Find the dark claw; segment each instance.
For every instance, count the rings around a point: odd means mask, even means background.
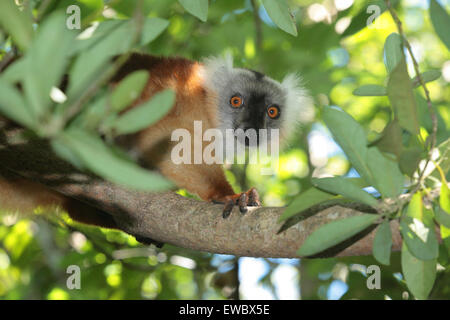
[[[234,205],[234,201],[232,200],[228,200],[230,201],[227,201],[223,210],[223,217],[224,219],[228,218],[231,213],[232,210]]]
[[[261,203],[259,199],[259,195],[256,189],[254,188],[252,188],[249,193],[248,206],[261,206]]]
[[[248,210],[247,206],[248,198],[246,193],[242,193],[239,198],[238,203],[240,211],[243,214],[245,214]]]
[[[223,198],[223,201],[217,200],[211,200],[215,203],[220,203],[225,204],[223,211],[223,218],[228,218],[230,215],[234,206],[238,204],[241,214],[244,214],[248,212],[248,206],[252,206],[254,207],[261,206],[261,203],[259,199],[259,195],[255,188],[251,188],[249,191],[238,194],[227,196]]]

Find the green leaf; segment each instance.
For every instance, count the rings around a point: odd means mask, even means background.
[[[71,79],[69,86],[67,95],[71,100],[83,93],[88,88],[89,84],[93,83],[102,71],[106,70],[109,66],[109,57],[100,54],[96,56],[93,55],[94,52],[88,51],[79,55],[76,59],[74,64],[71,69],[69,78]]]
[[[134,163],[119,157],[98,138],[86,132],[76,129],[71,129],[63,133],[61,139],[76,155],[88,169],[100,176],[112,182],[128,187],[139,190],[148,191],[161,191],[169,188],[173,185],[161,175],[144,169]]]
[[[442,180],[440,198],[440,204],[441,208],[450,213],[450,191],[446,181],[444,177],[443,176]]]
[[[331,132],[335,140],[343,150],[351,163],[363,179],[371,185],[373,185],[374,178],[369,168],[366,163],[367,151],[368,152],[366,135],[362,127],[348,114],[340,110],[329,107],[323,111],[323,120]]]
[[[397,120],[390,121],[386,126],[381,134],[381,137],[371,144],[371,146],[376,146],[380,151],[385,152],[391,153],[397,156],[397,158],[401,154],[403,146],[402,145],[402,130],[399,125]]]
[[[122,43],[116,41],[110,37],[114,33],[122,34],[126,32],[133,32],[133,27],[132,20],[107,20],[101,22],[96,26],[91,27],[91,29],[82,33],[74,43],[73,53],[79,53],[91,49],[96,45],[105,46],[103,45],[110,46],[115,51],[119,53],[125,52],[126,48],[122,47]],[[156,17],[146,18],[143,23],[141,34],[140,45],[146,45],[155,39],[166,29],[169,24],[168,20]],[[106,43],[100,45],[104,40]]]
[[[373,7],[378,7],[380,15],[387,9],[386,4],[384,0],[377,0],[371,1],[367,5],[363,5],[357,15],[354,16],[349,26],[342,34],[341,37],[346,37],[354,34],[358,32],[368,25],[369,20],[368,20],[371,15],[372,17],[375,11],[368,11],[368,5],[373,5]],[[398,0],[392,0],[391,3],[392,6],[395,6]]]
[[[122,20],[105,20],[88,28],[80,34],[77,37],[73,44],[72,54],[79,54],[92,48],[98,44],[103,41],[113,32],[121,26],[123,26],[126,21]]]
[[[115,123],[119,117],[119,115],[115,113],[114,114],[110,114],[103,118],[100,125],[100,130],[103,132],[111,133],[112,128],[114,127]]]
[[[327,126],[330,130],[334,138],[344,151],[352,164],[364,180],[374,187],[385,197],[394,197],[402,193],[404,178],[399,169],[397,163],[384,157],[376,147],[367,148],[367,140],[363,129],[351,116],[344,112],[333,108],[326,108],[323,114],[323,118]]]
[[[62,139],[58,137],[59,138],[55,138],[50,141],[51,146],[56,155],[57,155],[62,159],[73,165],[80,170],[84,170],[85,168],[83,163],[74,151],[67,146],[62,140]]]
[[[450,228],[446,228],[445,226],[441,225],[440,226],[440,235],[443,243],[447,249],[449,254],[450,254]]]
[[[26,12],[20,11],[19,9],[12,0],[6,0],[0,1],[0,24],[12,37],[14,41],[21,49],[26,50],[31,43],[33,35],[33,29],[32,24],[31,17],[27,17]]]
[[[447,184],[445,177],[442,177],[442,182],[440,195],[439,202],[439,217],[440,223],[444,225],[445,227],[450,228],[448,224],[448,220],[450,215],[450,191]],[[437,216],[436,214],[436,218],[438,218]]]
[[[413,134],[419,134],[419,126],[416,103],[412,89],[412,85],[406,68],[406,64],[403,58],[392,71],[389,76],[387,90],[389,99],[394,110],[395,115],[398,120],[401,127]]]
[[[450,19],[449,15],[443,7],[435,0],[430,0],[430,15],[431,21],[436,32],[439,37],[446,46],[450,51],[450,32],[449,34],[450,26]]]
[[[424,300],[428,298],[436,278],[436,266],[437,264],[436,259],[428,260],[426,261],[420,260],[415,257],[409,252],[408,248],[404,242],[402,246],[401,258],[401,262],[403,274],[406,282],[407,286],[413,295],[418,299]]]
[[[183,7],[183,8],[191,14],[198,18],[202,21],[205,22],[207,21],[208,9],[208,0],[179,0],[179,2]]]
[[[434,223],[432,219],[432,214],[430,211],[423,207],[420,193],[416,193],[412,198],[407,209],[401,218],[400,227],[401,234],[404,241],[408,247],[409,252],[411,253],[420,260],[426,260],[437,259],[439,251],[439,246],[434,229]]]
[[[119,112],[125,108],[131,105],[136,99],[140,97],[142,91],[147,83],[149,76],[149,72],[145,70],[140,70],[134,72],[130,74],[124,79],[120,82],[111,95],[111,107],[114,112]]]
[[[329,200],[337,198],[335,195],[319,190],[315,188],[310,188],[296,197],[286,209],[280,217],[278,221],[279,222],[283,221],[311,207],[315,205],[323,202]]]
[[[423,209],[424,209],[422,201],[422,196],[420,192],[416,192],[412,197],[409,203],[406,211],[404,212],[406,216],[410,216],[409,217],[418,219],[422,221],[424,218],[424,213]],[[428,222],[432,222],[429,219]]]
[[[344,178],[348,181],[352,183],[358,187],[362,189],[370,186],[370,184],[368,183],[363,179],[359,177],[352,177],[350,178]]]
[[[376,233],[373,244],[373,254],[376,260],[385,265],[390,265],[390,259],[392,244],[392,236],[391,229],[389,221],[386,220],[381,224],[379,226]]]
[[[374,223],[380,216],[373,214],[362,214],[360,215],[346,218],[334,221],[320,227],[311,234],[305,241],[301,247],[296,253],[302,257],[306,256],[310,256],[321,252],[340,243],[362,231]]]
[[[440,144],[437,149],[438,149],[439,153],[439,165],[445,175],[447,175],[447,174],[450,169],[450,138],[448,138],[448,139]]]
[[[80,112],[76,115],[75,119],[70,123],[71,128],[73,126],[86,129],[89,131],[95,131],[104,120],[109,111],[108,99],[109,97],[107,93],[103,93],[99,95],[91,102]]]
[[[53,103],[50,98],[50,93],[53,86],[58,87],[69,60],[69,51],[74,39],[74,34],[67,29],[65,24],[66,18],[64,12],[55,12],[42,23],[26,57],[27,70],[24,81],[24,91],[28,103],[37,117],[44,115],[48,110],[49,106]]]
[[[11,83],[16,83],[22,81],[25,77],[28,71],[28,64],[25,57],[19,59],[7,67],[6,70],[2,71],[1,78],[3,81]]]
[[[149,18],[145,19],[144,24],[142,30],[141,43],[139,44],[143,45],[146,45],[155,39],[168,27],[170,21],[156,17],[153,18]]]
[[[373,147],[368,149],[367,156],[367,164],[373,176],[373,186],[380,192],[382,196],[390,198],[395,197],[401,194],[403,190],[404,180],[405,180],[403,174],[401,173],[397,162],[387,158],[375,147]]]
[[[297,29],[294,18],[291,14],[288,6],[286,0],[262,0],[262,3],[272,21],[281,29],[286,32],[294,36],[297,36]]]
[[[436,205],[434,210],[435,216],[436,221],[441,225],[446,226],[444,227],[450,228],[450,213],[442,209],[441,206],[437,205]]]
[[[400,169],[402,172],[410,177],[412,177],[414,173],[417,169],[419,165],[420,161],[423,156],[423,150],[417,147],[412,147],[403,151],[402,152],[399,157],[399,165]]]
[[[390,265],[390,259],[392,244],[392,235],[389,221],[385,221],[378,227],[373,243],[373,254],[376,260],[381,263],[385,265]]]
[[[400,61],[404,59],[403,48],[402,40],[400,35],[396,33],[391,33],[387,38],[385,42],[384,49],[384,59],[386,68],[389,74],[393,71]]]
[[[439,256],[437,262],[438,263],[444,267],[448,267],[450,264],[450,251],[445,245],[445,243],[441,243],[439,247]],[[448,230],[450,230],[449,228]]]
[[[68,91],[68,97],[77,97],[106,69],[108,64],[112,57],[127,52],[131,47],[133,38],[131,36],[136,30],[132,20],[126,21],[112,21],[104,25],[103,23],[99,25],[104,27],[100,30],[98,36],[96,31],[93,36],[85,40],[88,49],[83,51],[77,58],[70,72],[70,81]],[[78,49],[83,48],[84,44],[78,44]]]
[[[148,101],[130,110],[118,118],[113,125],[113,128],[117,134],[128,134],[136,132],[145,128],[156,122],[166,115],[172,107],[175,101],[175,95],[174,91],[170,89],[165,90],[156,94]]]
[[[354,184],[346,179],[342,177],[332,177],[330,178],[319,178],[321,179],[313,178],[311,183],[316,187],[323,190],[334,194],[338,194],[350,199],[361,202],[373,207],[377,207],[378,201],[365,191],[358,187]]]
[[[150,0],[127,0],[125,1],[113,1],[108,4],[112,8],[117,12],[127,17],[133,17],[136,8],[139,4],[141,12],[144,17],[148,15],[152,12],[157,12],[161,16],[163,11],[168,12],[171,10],[171,5],[175,0],[156,1]]]
[[[426,83],[431,82],[438,79],[441,75],[441,71],[436,69],[435,70],[431,70],[421,73],[421,79]],[[411,79],[414,88],[416,88],[420,86],[420,83],[417,76],[416,76],[412,79]]]
[[[0,113],[1,113],[8,118],[26,127],[33,128],[34,125],[32,116],[27,108],[24,100],[19,91],[12,85],[0,79]]]
[[[372,84],[367,84],[369,85],[364,85],[360,87],[359,87],[353,91],[353,95],[360,96],[386,96],[387,94],[386,88],[380,85]]]
[[[417,106],[418,115],[420,127],[423,127],[427,132],[431,133],[433,129],[433,122],[430,116],[428,103],[422,94],[423,90],[419,89],[420,90],[414,90],[414,94]],[[440,114],[440,112],[436,112],[437,120],[437,132],[436,137],[438,145],[439,144],[448,139],[450,135],[446,125],[446,121],[443,118],[444,113]],[[431,103],[433,109],[438,108],[432,100]],[[419,145],[423,145],[420,143],[419,141]]]

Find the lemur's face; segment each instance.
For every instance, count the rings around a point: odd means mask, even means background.
[[[267,129],[268,138],[270,138],[270,129],[277,129],[281,128],[283,108],[285,104],[285,95],[279,83],[258,72],[244,69],[234,69],[227,82],[221,89],[218,100],[222,123],[222,127],[226,129],[234,129],[240,139],[239,128],[245,132],[249,129],[254,129],[256,143],[260,143],[259,134],[261,129]],[[247,145],[251,142],[248,136],[239,140]],[[252,134],[252,130],[247,133]]]
[[[238,141],[246,145],[253,145],[262,142],[260,129],[265,129],[267,141],[271,140],[273,129],[279,129],[281,137],[285,136],[287,131],[293,131],[292,126],[298,121],[300,110],[310,101],[303,89],[298,83],[298,78],[294,75],[287,76],[281,83],[257,71],[239,68],[233,68],[231,58],[224,60],[215,58],[206,61],[205,66],[206,76],[205,83],[216,93],[217,101],[219,128],[223,130],[230,129],[235,130]],[[242,130],[257,134],[253,139],[241,134]]]

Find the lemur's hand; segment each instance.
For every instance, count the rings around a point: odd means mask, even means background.
[[[212,201],[218,203],[224,203],[225,205],[223,211],[223,218],[227,218],[231,213],[232,210],[235,205],[238,205],[241,213],[244,214],[248,211],[248,206],[255,206],[257,207],[262,205],[259,199],[259,194],[255,188],[252,188],[245,192],[223,197],[225,198]]]

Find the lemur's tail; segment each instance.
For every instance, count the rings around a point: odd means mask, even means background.
[[[43,185],[21,178],[16,177],[8,174],[7,176],[0,173],[0,211],[13,212],[17,212],[21,214],[28,214],[33,212],[37,207],[41,207],[45,209],[52,210],[59,208],[67,212],[72,219],[82,223],[94,225],[107,228],[117,228],[115,221],[111,215],[75,199],[69,198],[50,189]]]

